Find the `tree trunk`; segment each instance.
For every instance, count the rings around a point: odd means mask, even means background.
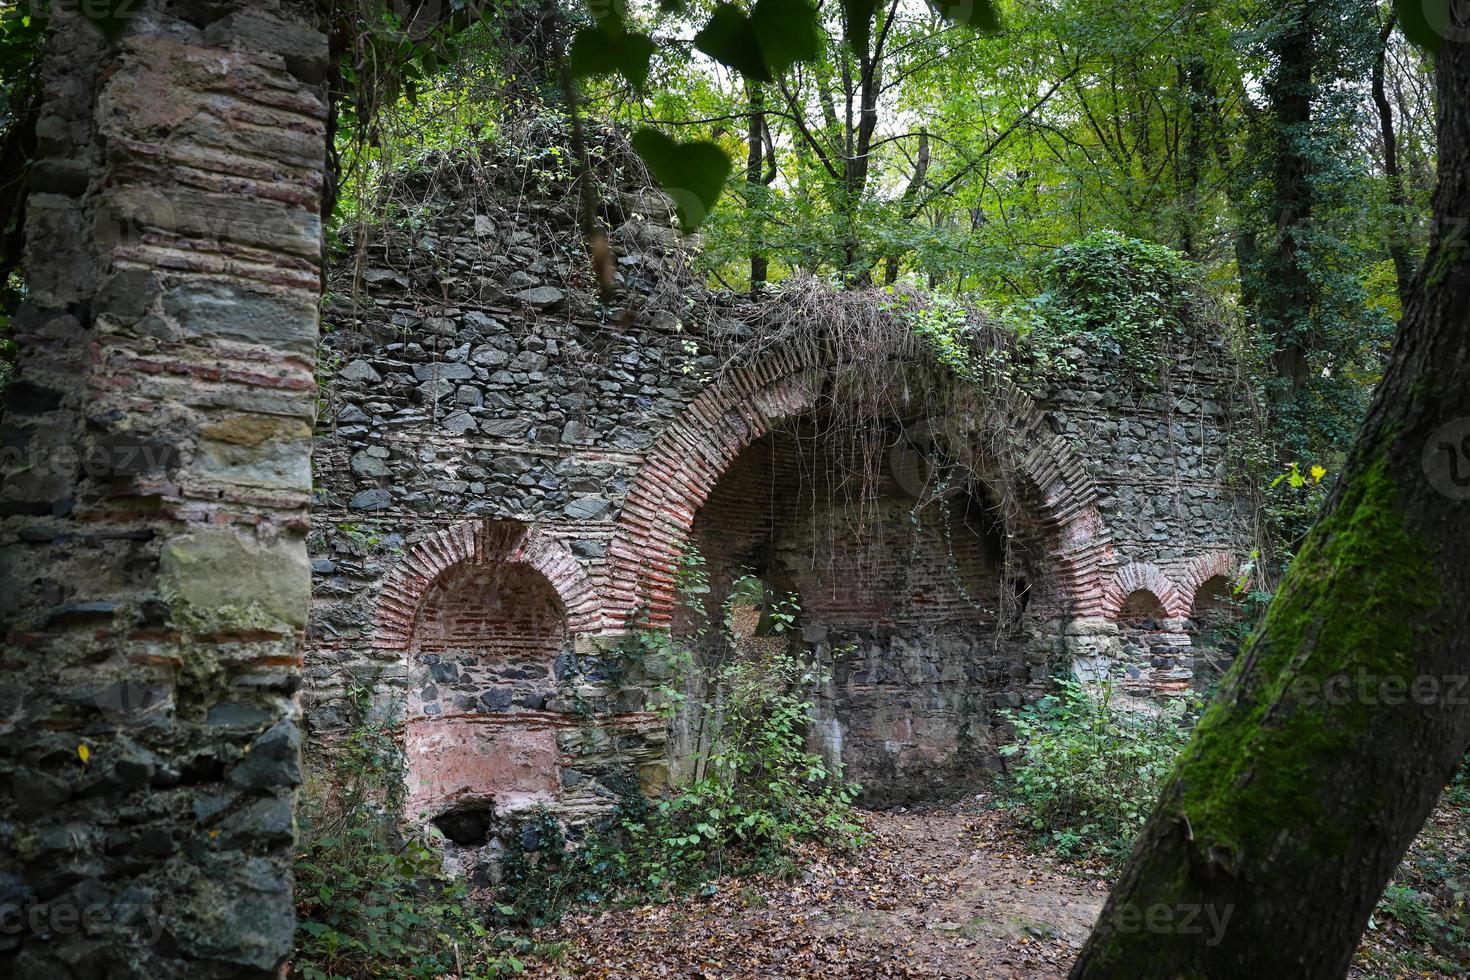
[[[1383,151],[1383,161],[1390,212],[1386,234],[1388,250],[1394,266],[1397,286],[1401,307],[1407,305],[1414,271],[1408,252],[1406,227],[1407,205],[1403,179],[1398,162],[1397,145],[1392,109],[1385,90],[1386,60],[1396,18],[1391,11],[1381,31],[1372,74],[1371,87],[1372,95],[1378,114]]]
[[[748,201],[752,247],[750,255],[750,290],[753,295],[761,291],[768,279],[768,260],[763,247],[763,217],[756,205],[760,191],[774,179],[774,154],[770,159],[770,177],[763,176],[763,162],[766,158],[764,94],[758,83],[749,83],[751,110],[749,114],[746,178],[749,192]]]
[[[1206,145],[1205,135],[1213,109],[1213,101],[1208,86],[1206,66],[1202,55],[1195,51],[1189,55],[1182,69],[1182,83],[1188,107],[1185,123],[1187,127],[1181,180],[1183,197],[1179,220],[1180,250],[1191,259],[1199,259],[1195,228],[1200,222],[1201,187]]]
[[[1470,743],[1470,560],[1470,342],[1463,313],[1470,304],[1470,254],[1455,239],[1454,218],[1470,206],[1470,47],[1447,42],[1438,57],[1440,174],[1435,203],[1436,228],[1425,270],[1415,282],[1387,372],[1340,481],[1257,633],[1197,729],[1071,974],[1075,978],[1207,976],[1341,978],[1376,900]]]
[[[925,181],[931,158],[929,137],[927,131],[921,128],[919,135],[918,145],[913,174],[900,199],[905,206],[911,203],[917,196]],[[891,254],[885,258],[884,281],[885,285],[892,285],[896,283],[899,274],[900,258],[898,254]]]
[[[1312,217],[1313,199],[1306,148],[1310,136],[1313,71],[1315,52],[1309,5],[1300,3],[1292,13],[1292,20],[1273,38],[1271,47],[1277,63],[1268,89],[1274,120],[1276,146],[1274,175],[1276,242],[1274,259],[1266,277],[1271,284],[1262,313],[1263,325],[1276,347],[1271,361],[1276,375],[1283,383],[1278,390],[1278,401],[1289,401],[1308,379],[1307,353],[1314,294],[1304,239]]]

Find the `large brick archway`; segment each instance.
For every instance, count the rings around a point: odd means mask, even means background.
[[[611,546],[606,629],[613,632],[637,617],[654,626],[669,624],[674,606],[675,564],[698,511],[737,454],[784,421],[811,411],[832,394],[833,369],[811,361],[796,350],[782,350],[748,366],[736,367],[694,400],[684,413],[655,440],[628,493]],[[1085,619],[1101,615],[1107,602],[1103,582],[1112,560],[1112,540],[1097,507],[1095,488],[1080,459],[1048,426],[1042,414],[1025,397],[1009,390],[1003,398],[986,400],[966,388],[951,410],[950,440],[969,444],[946,446],[952,455],[974,455],[981,440],[1009,445],[1011,458],[1003,461],[1017,476],[1027,517],[1048,543],[1047,561],[1055,584],[1054,609],[1036,611]],[[939,375],[939,383],[965,384],[951,376]],[[916,349],[907,363],[923,362]]]

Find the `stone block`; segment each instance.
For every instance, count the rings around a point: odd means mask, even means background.
[[[282,538],[260,542],[249,539],[245,532],[228,529],[201,529],[167,539],[160,550],[160,589],[170,600],[176,621],[206,631],[297,629],[305,627],[311,575],[304,544],[296,539]]]
[[[175,320],[188,336],[204,339],[228,339],[306,355],[314,353],[317,336],[317,309],[308,297],[298,292],[271,292],[217,282],[191,281],[169,291],[162,302],[165,314]]]

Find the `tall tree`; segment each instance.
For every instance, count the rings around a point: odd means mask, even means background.
[[[1440,175],[1434,203],[1436,222],[1425,267],[1415,282],[1388,367],[1341,479],[1258,631],[1206,713],[1071,973],[1074,978],[1205,976],[1342,977],[1379,894],[1470,744],[1470,716],[1464,682],[1470,659],[1470,493],[1464,475],[1470,451],[1470,338],[1463,315],[1470,301],[1470,258],[1457,223],[1470,205],[1470,43],[1446,42],[1438,57]],[[1198,927],[1208,914],[1227,924],[1221,932]]]
[[[751,293],[757,293],[766,284],[769,272],[769,260],[764,241],[766,190],[777,178],[776,156],[766,115],[764,92],[759,83],[751,82],[747,84],[750,103],[747,134],[747,160],[746,173],[747,211],[751,244],[749,276]]]
[[[1389,205],[1386,230],[1387,246],[1394,266],[1395,280],[1401,304],[1407,306],[1414,272],[1414,262],[1409,252],[1407,223],[1408,207],[1404,178],[1398,162],[1398,143],[1392,106],[1388,97],[1386,81],[1388,58],[1397,15],[1390,10],[1381,29],[1371,79],[1371,91],[1379,122],[1382,158]]]
[[[1311,19],[1312,3],[1301,0],[1282,9],[1284,22],[1271,39],[1270,48],[1275,63],[1267,90],[1275,131],[1273,219],[1278,237],[1263,278],[1269,283],[1260,312],[1261,324],[1274,343],[1272,364],[1279,382],[1276,390],[1278,401],[1289,401],[1306,384],[1308,368],[1307,355],[1313,318],[1314,286],[1308,270],[1310,247],[1307,239],[1314,207],[1310,149],[1316,44]]]

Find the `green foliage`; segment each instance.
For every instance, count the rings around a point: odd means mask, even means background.
[[[996,8],[989,0],[927,0],[929,6],[946,19],[962,23],[983,32],[995,32],[1000,30],[1001,24]]]
[[[0,313],[0,396],[9,386],[14,377],[16,358],[18,354],[18,348],[14,341],[7,335],[10,330],[10,318],[8,314]]]
[[[1437,918],[1415,888],[1391,882],[1386,887],[1376,907],[1375,915],[1384,915],[1396,920],[1408,928],[1417,939],[1428,939]]]
[[[684,829],[682,846],[693,848],[692,857],[724,866],[732,853],[761,862],[789,855],[798,840],[844,841],[854,839],[860,829],[850,805],[858,787],[839,781],[820,756],[807,751],[805,729],[814,706],[805,693],[819,680],[814,666],[805,656],[787,649],[751,657],[730,658],[717,669],[714,686],[720,699],[707,702],[703,710],[715,716],[713,738],[700,777],[657,808],[674,835],[665,842],[679,846],[678,831]],[[775,636],[785,633],[793,614],[789,604],[773,613]]]
[[[1452,30],[1450,4],[1449,0],[1394,0],[1394,6],[1405,34],[1411,42],[1429,52],[1437,53]]]
[[[1155,375],[1168,365],[1171,353],[1184,333],[1199,284],[1197,273],[1183,256],[1168,247],[1127,237],[1102,230],[1061,249],[1043,271],[1048,288],[1034,303],[1037,333],[1057,340],[1080,342],[1118,357],[1140,373]]]
[[[646,82],[655,48],[653,40],[645,35],[627,31],[625,25],[607,17],[602,23],[583,28],[574,37],[569,55],[572,78],[619,73],[636,89],[642,88]]]
[[[1330,486],[1326,468],[1314,463],[1304,471],[1298,462],[1292,461],[1284,471],[1273,478],[1263,490],[1266,531],[1274,545],[1273,556],[1280,574],[1284,573],[1319,513]]]
[[[41,3],[9,5],[0,15],[0,90],[5,94],[4,116],[11,116],[10,96],[15,86],[32,84],[37,75],[49,10],[49,3]]]
[[[674,200],[682,229],[687,233],[697,228],[719,196],[731,168],[730,160],[717,145],[696,141],[680,143],[654,129],[644,128],[634,133],[631,138],[632,145],[644,160],[653,176]]]
[[[360,161],[380,155],[386,120],[425,99],[441,103],[463,88],[467,50],[506,61],[506,81],[525,86],[517,74],[517,56],[508,52],[518,39],[506,37],[499,22],[538,21],[545,37],[557,36],[574,24],[569,54],[563,55],[559,41],[530,55],[543,68],[566,69],[564,77],[576,80],[619,75],[634,89],[644,89],[660,53],[675,61],[688,61],[685,36],[666,37],[640,29],[627,7],[589,4],[586,12],[554,3],[537,9],[531,4],[480,5],[454,0],[449,4],[405,17],[392,5],[350,3],[335,6],[334,48],[338,58],[335,97],[349,183],[366,176],[358,172]],[[735,3],[716,3],[694,35],[694,47],[751,82],[772,82],[799,65],[810,66],[823,55],[824,30],[818,12],[804,0],[756,0],[747,12]],[[670,153],[667,147],[651,144],[654,156],[644,156],[659,183],[675,197],[692,192],[700,207],[681,200],[681,221],[688,232],[706,219],[732,166],[728,152],[715,140],[685,142],[703,148],[700,153]],[[936,13],[986,31],[999,26],[993,5],[982,3],[935,3]],[[880,10],[875,3],[848,5],[848,17],[861,16],[863,22],[848,24],[848,37],[868,39]],[[578,115],[582,99],[575,87],[543,93],[565,113]],[[659,12],[684,21],[695,13],[685,2],[661,2]],[[713,153],[724,158],[722,167],[713,165]]]
[[[0,313],[6,317],[0,328],[0,391],[4,390],[12,371],[16,353],[13,343],[3,335],[9,332],[9,316],[14,314],[25,291],[20,266],[22,260],[24,203],[28,192],[27,169],[35,138],[41,98],[41,62],[49,10],[46,0],[31,3],[6,5],[0,12]]]
[[[1187,744],[1198,703],[1193,697],[1169,701],[1156,713],[1122,711],[1114,706],[1111,683],[1093,695],[1076,680],[1066,679],[1058,692],[1022,709],[1002,713],[1015,726],[1016,742],[1001,749],[1002,755],[1018,757],[1022,765],[1013,767],[1002,781],[1010,804],[1063,855],[1102,858],[1117,866],[1125,857],[1155,804],[1181,750]]]
[[[496,898],[502,923],[535,926],[550,922],[577,905],[624,900],[668,900],[698,890],[720,874],[794,869],[803,845],[844,848],[860,845],[863,830],[851,802],[858,790],[806,748],[806,728],[813,706],[806,694],[821,678],[808,657],[781,641],[744,648],[736,634],[737,609],[760,606],[767,639],[788,640],[800,611],[793,596],[771,598],[759,580],[749,575],[736,580],[717,607],[724,612],[717,625],[709,622],[711,591],[706,563],[696,548],[683,551],[676,579],[676,596],[687,625],[678,638],[666,630],[640,630],[631,637],[621,652],[629,662],[645,666],[657,663],[666,673],[686,683],[692,671],[706,671],[703,696],[692,703],[679,688],[666,687],[659,696],[665,716],[696,709],[706,720],[709,734],[693,763],[693,777],[660,799],[648,800],[632,773],[623,774],[616,813],[573,846],[555,819],[543,813],[521,825],[521,833],[508,843]],[[728,655],[711,667],[702,660],[695,648],[710,640]]]
[[[795,870],[798,859],[796,848],[801,842],[841,848],[860,844],[862,830],[850,805],[851,787],[755,786],[748,777],[740,790],[716,785],[713,774],[666,799],[650,802],[630,776],[613,816],[575,845],[569,843],[556,820],[545,813],[522,825],[522,833],[508,842],[495,895],[497,921],[506,926],[535,927],[553,922],[574,908],[597,904],[672,900],[705,889],[713,878],[723,874]],[[825,774],[819,764],[800,769],[800,775]]]
[[[1470,810],[1470,756],[1456,772],[1445,792],[1445,802],[1451,806],[1463,810]]]
[[[695,37],[695,47],[715,60],[740,72],[752,81],[771,82],[796,63],[814,61],[820,53],[816,12],[803,0],[757,0],[748,16],[732,3],[721,3],[716,6],[707,24]]]
[[[702,558],[695,549],[686,549],[678,583],[681,604],[692,624],[682,638],[644,639],[644,649],[657,649],[673,676],[687,679],[691,670],[700,671],[704,698],[695,706],[709,733],[692,763],[693,780],[624,827],[634,839],[658,841],[672,858],[669,872],[656,868],[644,876],[644,886],[659,887],[666,873],[675,879],[687,879],[687,869],[714,870],[728,866],[759,865],[789,859],[800,841],[816,840],[847,847],[857,841],[861,829],[850,804],[859,788],[829,770],[822,757],[806,750],[806,728],[814,707],[807,693],[821,681],[820,671],[790,635],[801,611],[794,595],[772,596],[755,576],[740,576],[720,603],[723,615],[717,629],[710,629],[707,618],[709,582]],[[737,609],[759,612],[760,635],[754,638],[737,636]],[[721,655],[711,663],[697,656],[693,647],[712,636]],[[680,691],[667,689],[662,700],[682,711],[691,707]]]
[[[1033,306],[1004,306],[990,316],[1000,335],[989,331],[990,324],[958,303],[939,295],[920,302],[911,301],[890,303],[886,308],[904,318],[938,363],[986,393],[993,393],[995,384],[1014,383],[1026,390],[1040,379],[1066,378],[1075,373],[1076,365],[1059,354],[1071,342],[1038,327],[1039,321]],[[1026,341],[1021,355],[1009,342],[1016,340]]]

